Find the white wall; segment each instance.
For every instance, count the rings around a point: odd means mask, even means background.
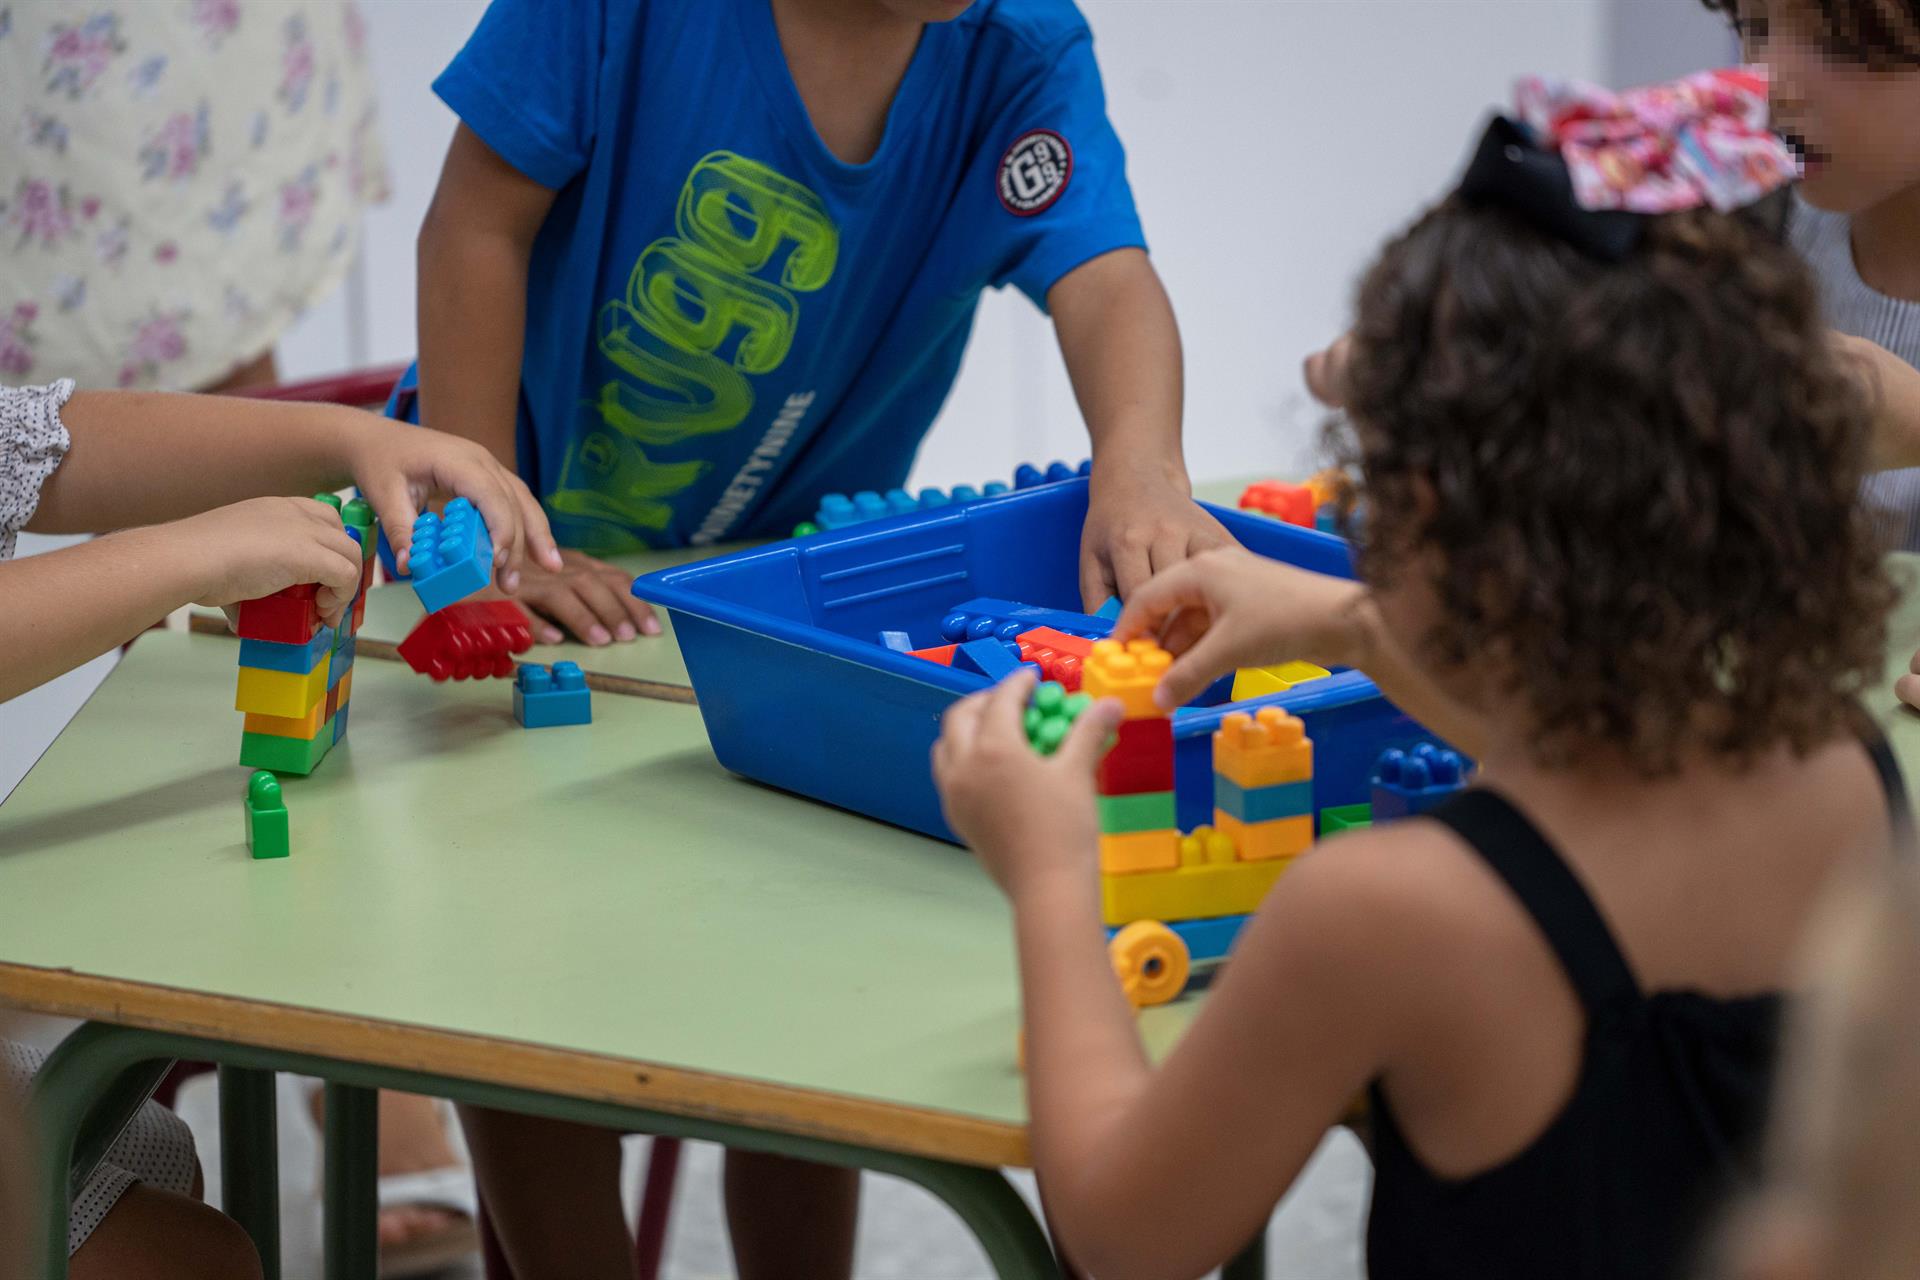
[[[1299,359],[1340,329],[1355,276],[1384,236],[1445,187],[1485,110],[1507,99],[1512,78],[1530,70],[1608,79],[1612,6],[1688,9],[1682,0],[1080,0],[1094,31],[1116,125],[1128,145],[1132,178],[1157,263],[1174,298],[1187,343],[1189,465],[1200,478],[1292,469],[1310,454],[1319,422],[1298,377]],[[280,354],[290,376],[331,371],[359,358],[401,359],[413,351],[413,243],[453,121],[427,88],[485,8],[481,0],[364,0],[394,178],[394,199],[367,219],[365,308],[334,299],[289,335]],[[1084,432],[1047,325],[1018,295],[988,298],[959,385],[921,455],[915,482],[946,485],[1004,476],[1018,460],[1084,456]]]

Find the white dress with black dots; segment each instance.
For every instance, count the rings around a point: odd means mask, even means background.
[[[0,561],[13,556],[18,531],[33,517],[39,502],[41,489],[66,456],[72,441],[59,413],[75,389],[72,380],[62,380],[47,386],[14,388],[0,385]]]
[[[196,1169],[193,1139],[185,1124],[169,1110],[152,1103],[143,1106],[78,1193],[71,1206],[68,1237],[69,1255],[79,1248],[130,1186],[138,1182],[185,1195],[191,1192]],[[0,387],[0,561],[12,556],[18,531],[33,517],[43,486],[67,454],[71,440],[59,414],[74,388],[70,380],[48,386],[19,388]],[[41,1051],[0,1038],[0,1093],[21,1101],[45,1058]]]
[[[192,1134],[176,1114],[153,1102],[142,1107],[74,1198],[71,1206],[68,1233],[69,1256],[80,1247],[131,1185],[141,1183],[183,1195],[191,1193],[197,1169]],[[40,1051],[11,1041],[0,1040],[0,1091],[22,1101],[45,1056]]]

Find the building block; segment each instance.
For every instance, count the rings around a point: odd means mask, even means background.
[[[1177,869],[1180,865],[1180,835],[1169,826],[1163,829],[1122,832],[1103,832],[1099,838],[1099,865],[1103,876],[1121,876]]]
[[[1166,926],[1187,946],[1192,970],[1217,966],[1228,958],[1250,916],[1227,916],[1193,921],[1166,922]]]
[[[1312,817],[1314,793],[1313,783],[1309,780],[1256,788],[1244,788],[1231,779],[1216,773],[1214,777],[1214,800],[1216,811],[1225,811],[1241,823],[1256,824],[1285,818]]]
[[[1083,659],[1092,653],[1094,638],[1069,634],[1052,627],[1032,627],[1020,633],[1014,638],[1018,642],[1027,642]]]
[[[423,512],[415,520],[409,554],[409,572],[414,591],[430,615],[489,585],[492,580],[493,545],[486,526],[478,511],[464,497],[450,500],[441,513]]]
[[[305,715],[297,717],[280,717],[247,712],[243,721],[243,731],[247,733],[307,740],[315,736],[328,717],[328,699],[321,699]]]
[[[1104,640],[1097,643],[1083,665],[1082,689],[1096,699],[1114,697],[1122,701],[1127,719],[1166,718],[1153,701],[1154,690],[1172,661],[1172,656],[1152,640],[1137,639],[1122,646],[1118,641]]]
[[[919,658],[945,666],[951,666],[958,646],[953,644],[908,651],[908,656]]]
[[[1268,515],[1296,525],[1312,528],[1317,503],[1312,491],[1306,486],[1288,484],[1277,480],[1267,480],[1250,485],[1242,494],[1238,503],[1240,509]]]
[[[1174,788],[1175,751],[1172,721],[1162,716],[1157,719],[1140,719],[1124,721],[1118,730],[1115,742],[1096,768],[1096,786],[1099,794],[1109,796],[1164,791]]]
[[[342,509],[343,524],[347,532],[361,545],[363,561],[371,561],[375,554],[377,521],[369,504],[362,499],[357,497],[345,503]]]
[[[1252,862],[1288,859],[1306,851],[1313,843],[1313,820],[1311,814],[1260,822],[1244,822],[1223,810],[1215,809],[1214,824],[1219,832],[1232,841],[1239,861]]]
[[[339,683],[351,669],[357,648],[357,637],[348,633],[343,644],[331,656],[329,670],[328,685],[330,689]]]
[[[523,664],[518,669],[513,690],[513,707],[515,719],[526,729],[591,723],[591,696],[580,667],[572,661],[560,661],[548,668],[537,664]]]
[[[1024,717],[1024,729],[1030,743],[1038,753],[1044,756],[1053,754],[1069,733],[1073,722],[1093,700],[1083,694],[1071,693],[1059,684],[1048,682],[1036,685]]]
[[[1101,795],[1097,797],[1101,831],[1106,834],[1123,835],[1143,832],[1174,831],[1176,824],[1174,792],[1170,789],[1162,792],[1139,792],[1116,795]]]
[[[271,770],[276,773],[306,775],[319,765],[333,745],[335,730],[333,722],[327,722],[313,738],[306,740],[242,732],[239,763],[250,768]]]
[[[1013,486],[1016,491],[1047,484],[1055,483],[1091,475],[1091,459],[1082,461],[1077,468],[1063,461],[1054,461],[1042,469],[1032,464],[1022,463],[1015,469]]]
[[[343,699],[333,719],[334,729],[333,744],[337,746],[347,735],[349,715],[349,707]]]
[[[884,630],[879,633],[880,641],[883,647],[896,652],[912,653],[912,644],[907,632],[894,630]]]
[[[1181,867],[1177,870],[1101,876],[1103,924],[1114,927],[1138,920],[1188,920],[1252,914],[1292,859],[1274,859]]]
[[[269,596],[241,602],[238,607],[235,629],[241,639],[300,645],[308,643],[322,625],[317,603],[317,584],[304,584],[288,588]]]
[[[1365,803],[1326,808],[1319,812],[1319,833],[1323,837],[1343,831],[1369,828],[1372,822],[1371,805]]]
[[[1331,674],[1329,670],[1311,663],[1295,661],[1268,667],[1241,669],[1235,673],[1229,700],[1238,701],[1287,691],[1299,683],[1327,677]]]
[[[274,773],[259,769],[250,776],[244,798],[246,840],[255,860],[289,857],[290,853],[289,814],[284,802],[281,786]]]
[[[863,491],[850,496],[838,493],[824,495],[808,532],[839,529],[888,517],[936,509],[966,500],[957,489],[952,497],[937,488],[924,488],[917,496],[897,487],[883,495],[874,491]],[[794,536],[803,536],[797,527]]]
[[[957,605],[943,617],[940,628],[943,639],[956,642],[993,636],[1010,641],[1037,627],[1050,627],[1068,634],[1094,639],[1103,638],[1110,633],[1113,624],[1107,619],[983,596]]]
[[[1214,826],[1202,825],[1183,836],[1179,842],[1180,862],[1181,866],[1224,865],[1240,860],[1238,848],[1232,836]]]
[[[323,701],[329,685],[329,662],[323,662],[307,673],[300,674],[245,667],[239,667],[234,708],[239,711],[292,719],[305,717],[315,704]]]
[[[979,639],[960,644],[955,652],[952,665],[954,669],[970,671],[983,675],[996,682],[1012,674],[1020,668],[1022,661],[1017,645],[995,639]]]
[[[1057,683],[1070,691],[1079,692],[1082,679],[1082,658],[1072,653],[1058,651],[1053,648],[1039,645],[1024,636],[1016,642],[1021,660],[1038,666],[1044,680]]]
[[[1372,817],[1375,824],[1426,813],[1466,786],[1464,763],[1458,753],[1431,743],[1420,743],[1410,751],[1390,749],[1382,754],[1375,766],[1372,781],[1373,792]]]
[[[1117,621],[1123,612],[1123,604],[1117,596],[1108,598],[1096,611],[1094,616],[1108,619],[1112,621]]]
[[[1305,737],[1303,722],[1277,707],[1267,706],[1252,715],[1238,711],[1227,715],[1213,737],[1214,772],[1245,788],[1257,788],[1312,779],[1312,742]]]
[[[396,650],[415,672],[428,675],[436,681],[510,677],[514,674],[513,656],[532,648],[532,632],[525,613],[513,601],[464,601],[424,617]]]
[[[245,638],[240,641],[239,662],[240,666],[305,675],[326,658],[336,646],[336,629],[324,625],[304,644],[291,644]]]

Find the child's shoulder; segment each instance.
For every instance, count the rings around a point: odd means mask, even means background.
[[[1072,41],[1089,34],[1088,25],[1073,0],[978,0],[955,22],[972,29],[980,35],[1005,39],[1037,56],[1047,57]]]

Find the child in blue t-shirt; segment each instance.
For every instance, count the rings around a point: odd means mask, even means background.
[[[462,118],[420,238],[420,406],[426,425],[470,435],[517,468],[543,500],[568,556],[562,573],[527,572],[521,595],[549,641],[564,627],[594,645],[658,630],[623,573],[589,555],[785,533],[812,515],[822,494],[899,486],[955,377],[982,290],[1012,284],[1052,314],[1093,443],[1092,503],[1081,548],[1083,594],[1090,608],[1226,535],[1192,503],[1180,448],[1181,354],[1172,310],[1147,256],[1085,24],[1070,0],[496,0],[435,89]]]

